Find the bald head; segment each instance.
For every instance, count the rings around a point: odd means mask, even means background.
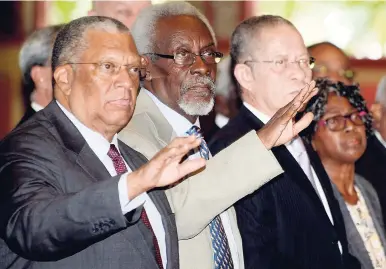
[[[151,5],[151,1],[93,1],[93,7],[89,14],[90,15],[94,15],[111,17],[116,19],[120,21],[124,24],[130,29],[137,16],[142,9],[150,5]]]
[[[313,73],[314,78],[326,77],[334,81],[340,81],[346,84],[352,84],[354,79],[353,72],[350,68],[350,61],[347,55],[338,47],[331,43],[327,42],[321,42],[323,43],[314,44],[308,48],[310,55],[316,59],[316,64]]]

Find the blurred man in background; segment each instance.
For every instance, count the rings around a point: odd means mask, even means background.
[[[95,15],[111,17],[116,19],[120,21],[124,24],[130,29],[137,16],[140,11],[147,6],[151,5],[151,1],[143,1],[93,1],[92,5],[92,9],[89,13],[89,15]]]
[[[53,96],[52,82],[51,61],[52,47],[57,34],[63,25],[54,25],[39,29],[32,33],[23,44],[19,54],[19,66],[22,73],[23,81],[23,100],[25,108],[25,113],[19,124],[25,121],[29,118],[36,112],[44,108],[52,100]]]
[[[354,81],[354,73],[350,66],[350,61],[346,54],[338,47],[331,43],[327,42],[321,42],[308,47],[308,50],[311,56],[315,57],[315,65],[313,69],[313,78],[323,77],[327,77],[332,80],[336,81],[340,81],[346,84],[352,84]]]

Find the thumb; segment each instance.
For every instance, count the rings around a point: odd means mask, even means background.
[[[293,127],[294,135],[298,135],[301,131],[308,127],[312,121],[314,117],[313,113],[311,112],[309,112],[305,114],[300,120],[295,123]]]

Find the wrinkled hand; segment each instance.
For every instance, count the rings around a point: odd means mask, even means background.
[[[181,162],[181,160],[190,150],[198,147],[201,143],[201,139],[194,136],[190,136],[188,137],[183,137],[175,138],[170,144],[160,151],[144,166],[132,173],[128,175],[128,186],[129,196],[131,199],[141,193],[157,187],[161,187],[169,185],[177,181],[187,175],[205,166],[206,161],[201,158]]]
[[[267,149],[287,143],[297,135],[310,124],[313,119],[314,115],[310,112],[305,114],[300,120],[295,123],[294,120],[295,115],[304,108],[307,103],[319,90],[315,87],[315,82],[313,81],[304,87],[297,95],[292,101],[282,108],[278,110],[269,122],[261,129],[257,133],[260,139]]]

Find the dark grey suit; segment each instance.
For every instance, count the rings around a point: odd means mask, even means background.
[[[140,220],[141,207],[123,216],[118,197],[118,186],[119,176],[112,177],[88,145],[77,129],[54,101],[43,110],[37,113],[28,121],[18,127],[0,143],[0,237],[0,268],[79,269],[114,269],[125,268],[158,269],[155,257],[151,233]],[[159,190],[148,193],[161,215],[165,229],[168,269],[179,268],[177,235],[174,218],[164,192]],[[125,160],[133,171],[147,161],[140,153],[119,142],[119,148]]]
[[[353,255],[359,260],[361,264],[361,268],[366,269],[370,269],[374,268],[371,261],[362,239],[352,219],[348,209],[344,200],[337,188],[333,183],[333,187],[335,196],[339,203],[344,219],[347,237],[349,248],[349,252]],[[382,211],[380,203],[376,192],[372,185],[366,180],[360,176],[356,174],[355,181],[355,185],[358,187],[362,194],[369,212],[372,218],[375,228],[376,229],[383,247],[386,251],[386,242],[385,233],[382,215]]]

